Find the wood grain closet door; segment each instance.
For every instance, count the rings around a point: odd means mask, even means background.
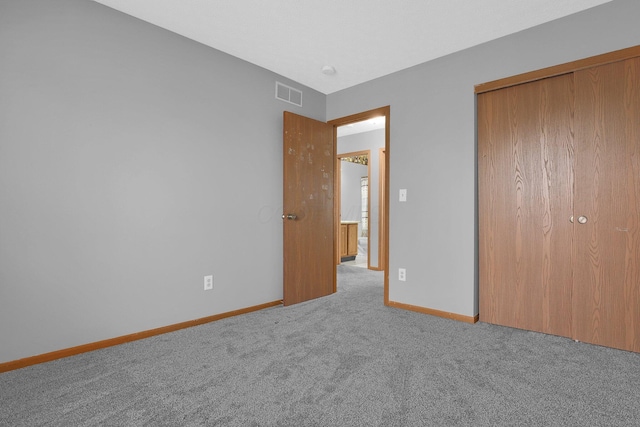
[[[480,321],[564,336],[571,336],[572,244],[572,225],[569,220],[572,212],[572,166],[573,78],[570,74],[489,92],[478,95],[479,272]]]
[[[574,335],[577,340],[633,351],[640,352],[640,57],[576,72],[576,127],[575,140],[576,158],[575,217],[585,216],[587,223],[575,225]]]

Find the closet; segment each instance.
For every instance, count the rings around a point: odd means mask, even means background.
[[[581,341],[640,353],[640,46],[580,61],[477,86],[479,250],[479,321],[568,337]]]

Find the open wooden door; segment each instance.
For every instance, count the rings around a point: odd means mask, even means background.
[[[331,125],[288,112],[284,112],[283,141],[283,165],[284,169],[283,202],[284,264],[283,305],[290,305],[328,295],[336,291],[335,243],[334,238],[336,231],[334,221],[334,171],[335,165],[334,140],[334,129]]]

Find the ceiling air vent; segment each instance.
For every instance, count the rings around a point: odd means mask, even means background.
[[[276,82],[276,93],[275,95],[277,99],[296,105],[302,107],[302,92],[289,86],[283,84],[279,82]]]

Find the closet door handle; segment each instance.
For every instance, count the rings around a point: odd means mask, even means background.
[[[588,220],[589,219],[585,216],[581,216],[578,218],[578,222],[581,224],[586,224]]]
[[[574,217],[572,214],[569,219],[570,223],[574,223]]]

